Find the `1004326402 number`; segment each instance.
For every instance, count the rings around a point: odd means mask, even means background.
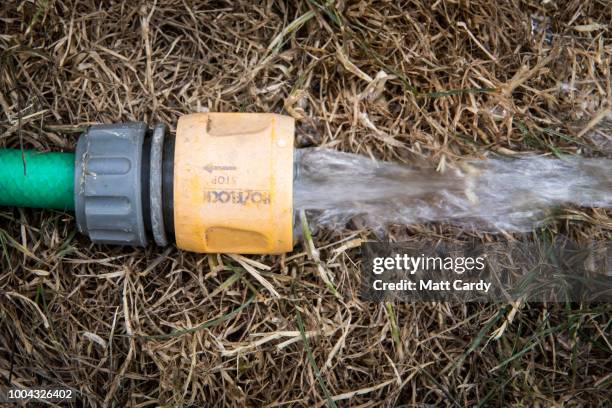
[[[0,402],[15,402],[34,401],[57,402],[76,401],[76,394],[74,390],[66,388],[38,387],[40,388],[9,388],[3,396],[0,396]]]

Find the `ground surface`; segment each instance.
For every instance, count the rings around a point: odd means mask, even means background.
[[[194,2],[190,1],[112,2],[48,0],[3,3],[0,13],[0,146],[55,150],[72,149],[80,131],[90,123],[138,120],[175,124],[179,115],[200,110],[281,112],[297,118],[299,146],[322,146],[403,162],[419,159],[438,167],[490,151],[609,155],[605,140],[607,108],[610,100],[612,44],[610,34],[612,9],[607,1],[488,1],[322,2]],[[376,304],[357,299],[359,254],[345,239],[367,239],[370,233],[351,226],[344,230],[321,231],[312,242],[319,249],[320,265],[332,275],[340,296],[335,297],[320,278],[316,257],[301,243],[287,256],[249,257],[252,266],[273,285],[280,297],[272,296],[234,257],[184,253],[174,248],[126,249],[92,245],[76,234],[73,217],[56,211],[0,209],[0,383],[68,385],[82,392],[85,406],[201,405],[269,406],[374,405],[606,405],[611,395],[610,312],[608,305],[516,305]],[[567,234],[577,239],[610,240],[611,219],[605,210],[568,208],[544,232]],[[392,227],[392,239],[458,235],[458,230],[441,224]]]

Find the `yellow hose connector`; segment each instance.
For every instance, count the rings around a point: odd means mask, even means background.
[[[244,113],[197,113],[180,117],[177,125],[174,161],[174,217],[176,242],[178,247],[189,251],[205,253],[281,253],[291,251],[293,246],[293,162],[294,120],[286,116],[274,114]]]

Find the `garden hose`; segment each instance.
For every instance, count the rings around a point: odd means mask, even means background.
[[[12,206],[46,208],[65,210],[74,210],[74,171],[75,155],[71,153],[63,153],[53,152],[45,153],[29,150],[22,151],[17,149],[0,149],[0,206]]]
[[[293,246],[293,156],[294,120],[290,117],[274,114],[236,113],[195,113],[179,118],[175,137],[168,133],[166,125],[158,124],[151,129],[144,123],[129,123],[92,126],[79,137],[75,153],[43,153],[8,149],[0,150],[0,205],[74,210],[78,229],[95,243],[145,246],[151,241],[162,247],[174,241],[179,248],[195,252],[262,254],[289,252]]]

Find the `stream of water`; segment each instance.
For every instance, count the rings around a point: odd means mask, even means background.
[[[339,152],[327,149],[298,149],[295,159],[294,210],[306,210],[317,225],[330,227],[342,225],[357,216],[373,229],[392,224],[411,224],[434,221],[446,222],[488,230],[527,231],[547,221],[556,208],[566,205],[589,207],[612,207],[612,159],[592,159],[570,156],[562,159],[538,156],[523,156],[518,158],[490,157],[485,160],[467,162],[454,169],[442,173],[393,163],[376,161],[364,156]]]

